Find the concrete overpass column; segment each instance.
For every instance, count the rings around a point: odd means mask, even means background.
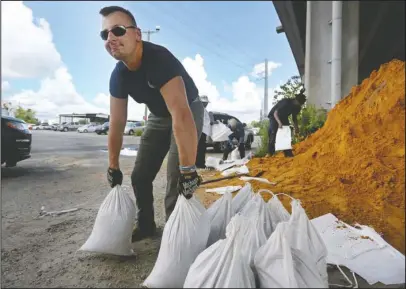
[[[358,84],[359,58],[359,34],[360,12],[360,1],[343,1],[342,12],[342,55],[341,90],[341,99],[348,95],[352,87]]]
[[[308,103],[320,108],[331,109],[331,56],[332,49],[331,48],[332,33],[330,23],[332,16],[332,1],[312,1],[311,6],[311,21],[309,29],[310,32],[309,39],[306,49],[306,59],[305,59],[307,68],[308,86],[306,93],[308,97]]]
[[[304,85],[306,90],[309,91],[310,89],[310,62],[311,42],[311,28],[312,12],[311,14],[312,2],[310,1],[306,1],[307,8],[306,9],[306,33],[305,54],[305,64],[304,81]]]
[[[331,79],[331,107],[333,107],[340,101],[341,97],[341,74],[342,68],[341,64],[342,44],[342,1],[332,1],[332,59],[332,63],[331,70],[332,68]]]

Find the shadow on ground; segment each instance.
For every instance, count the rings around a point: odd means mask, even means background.
[[[45,175],[61,174],[59,173],[61,172],[52,167],[40,167],[34,166],[36,167],[28,166],[18,166],[14,167],[8,167],[2,166],[1,169],[1,179],[10,179],[24,176],[35,177],[35,176],[42,177]]]

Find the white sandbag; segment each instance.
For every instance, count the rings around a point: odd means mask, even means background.
[[[234,174],[241,175],[250,173],[249,172],[249,170],[247,166],[245,165],[238,167],[233,167],[226,170],[221,173],[221,175],[226,176],[228,176]]]
[[[314,262],[317,266],[318,271],[324,283],[324,287],[328,288],[328,280],[326,259],[328,254],[326,246],[318,232],[308,218],[303,208],[298,200],[293,199],[291,203],[292,207],[292,214],[289,220],[289,230],[286,232],[291,243],[291,247],[298,250]]]
[[[289,126],[282,126],[284,127],[278,129],[277,131],[275,143],[275,151],[287,150],[292,149],[292,145],[291,144],[292,141],[291,130]]]
[[[134,253],[131,247],[131,240],[133,227],[136,215],[135,197],[132,191],[123,190],[121,186],[117,184],[106,197],[100,207],[96,217],[94,226],[90,236],[79,250],[99,253],[119,255],[130,255]]]
[[[328,251],[327,262],[329,264],[343,265],[363,278],[371,285],[381,281],[384,285],[401,284],[405,284],[405,256],[390,245],[373,229],[369,227],[357,224],[357,226],[353,227],[336,218],[333,214],[329,213],[328,214],[312,219],[311,222],[322,237]]]
[[[272,224],[272,228],[276,228],[277,224],[281,222],[285,222],[289,220],[290,219],[290,215],[282,203],[275,194],[268,190],[263,189],[259,192],[265,191],[270,193],[274,196],[268,201],[268,205],[270,209]]]
[[[244,236],[248,229],[249,224],[243,216],[235,215],[231,220],[226,230],[226,239],[219,240],[200,254],[190,268],[183,287],[186,288],[255,288],[255,280],[254,275],[246,258],[241,254],[244,250]]]
[[[226,228],[230,221],[232,216],[232,196],[231,192],[226,192],[223,196],[211,205],[207,210],[205,214],[207,214],[211,224],[210,233],[207,244],[207,247],[211,246],[214,243],[221,239],[224,239],[226,236]]]
[[[268,180],[264,178],[254,177],[249,177],[243,176],[239,178],[241,180],[247,182],[253,180],[264,183],[272,185],[276,185],[276,183],[275,182],[271,182]]]
[[[248,216],[248,227],[246,231],[238,233],[241,234],[245,234],[240,236],[243,240],[243,247],[244,249],[241,253],[243,257],[247,260],[253,269],[255,255],[258,249],[266,243],[267,239],[261,219],[260,212],[260,203],[253,201],[251,201],[251,205],[247,207],[250,211],[241,212],[241,215]]]
[[[151,288],[182,288],[188,271],[191,265],[199,254],[205,249],[210,231],[210,222],[205,214],[205,209],[198,199],[194,196],[188,200],[182,195],[180,195],[175,206],[174,210],[170,216],[164,228],[161,244],[157,260],[152,271],[142,285]]]
[[[269,207],[264,201],[260,194],[261,190],[254,195],[254,196],[244,207],[240,213],[246,216],[252,216],[257,213],[258,217],[258,229],[263,231],[267,239],[269,238],[273,231],[271,211]]]
[[[236,214],[240,212],[246,204],[254,195],[253,190],[252,192],[252,187],[250,183],[246,183],[243,188],[239,191],[235,197],[233,198],[232,203],[233,214]]]
[[[257,275],[258,273],[259,284],[260,288],[298,288],[298,284],[294,272],[294,268],[292,254],[289,243],[286,238],[284,232],[288,223],[284,222],[278,224],[274,232],[263,246],[259,248],[254,259],[254,264]]]
[[[222,195],[228,192],[231,193],[235,192],[236,191],[241,189],[243,187],[241,186],[227,186],[225,187],[220,187],[208,189],[206,189],[206,192],[213,193],[221,194]]]
[[[211,126],[211,137],[214,142],[216,142],[227,141],[230,134],[232,134],[232,132],[227,126],[222,123],[216,123]]]
[[[205,161],[206,165],[206,167],[211,167],[217,169],[222,162],[222,159],[221,158],[217,158],[209,156],[208,156]]]
[[[230,155],[230,159],[234,161],[241,159],[240,153],[239,152],[238,147],[236,148],[232,151]]]
[[[302,252],[291,247],[289,238],[286,233],[289,229],[290,225],[286,222],[280,222],[271,236],[264,245],[257,252],[254,261],[255,270],[258,275],[259,284],[260,288],[326,288],[318,272],[314,263],[307,255]]]

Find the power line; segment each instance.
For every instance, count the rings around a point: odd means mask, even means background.
[[[239,47],[233,46],[230,45],[228,46],[235,50],[233,51],[237,51],[243,54],[247,57],[251,59],[254,63],[257,63],[259,60],[248,53],[244,50],[241,49],[241,47]],[[217,37],[218,39],[223,40],[226,38],[224,35],[220,34],[214,30],[211,30],[211,35],[213,35]],[[178,5],[177,8],[181,8],[181,10],[185,11],[186,14],[190,14],[189,12],[192,11],[189,9],[185,9],[184,6],[179,6],[179,4],[176,5]],[[197,14],[199,18],[199,14]],[[190,10],[188,11],[185,10]],[[229,37],[228,39],[230,39]]]
[[[226,60],[234,65],[244,71],[244,73],[250,73],[252,70],[252,68],[248,68],[234,61],[222,54],[221,54],[202,44],[187,38],[184,34],[185,33],[177,33],[179,34],[190,41],[212,53],[219,57],[220,59],[225,60]],[[188,27],[188,24],[178,18],[174,17],[171,13],[164,13],[162,14],[168,15],[172,18],[176,20],[178,22]],[[155,6],[155,8],[160,9],[164,12],[166,11],[169,12],[167,10],[162,8],[163,7]],[[152,4],[147,2],[146,2],[145,4],[150,5]],[[173,29],[176,30],[178,29]]]

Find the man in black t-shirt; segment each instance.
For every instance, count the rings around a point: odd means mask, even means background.
[[[154,218],[153,195],[153,182],[165,158],[168,153],[166,198],[164,202],[167,220],[174,209],[179,193],[189,199],[200,184],[201,180],[196,171],[195,163],[198,140],[202,131],[204,108],[198,97],[198,90],[195,84],[178,59],[164,47],[141,40],[141,33],[132,14],[126,9],[116,6],[110,6],[99,10],[102,17],[102,30],[100,34],[108,53],[118,61],[111,75],[110,82],[110,125],[108,138],[109,158],[109,167],[107,173],[107,177],[111,187],[122,183],[123,177],[119,164],[119,157],[123,139],[123,133],[127,118],[127,106],[129,94],[137,103],[145,103],[151,112],[142,136],[131,179],[132,186],[135,194],[138,210],[137,226],[133,232],[133,242],[155,234],[156,228]]]
[[[275,144],[276,136],[278,128],[282,128],[282,126],[290,126],[289,117],[291,114],[294,125],[295,133],[299,132],[297,121],[297,116],[301,110],[302,106],[306,102],[306,98],[304,94],[304,88],[296,96],[295,98],[286,98],[279,101],[271,110],[268,115],[270,123],[268,134],[269,138],[268,149],[268,155],[275,155]],[[283,154],[287,157],[293,157],[293,153],[292,150],[285,150]]]

